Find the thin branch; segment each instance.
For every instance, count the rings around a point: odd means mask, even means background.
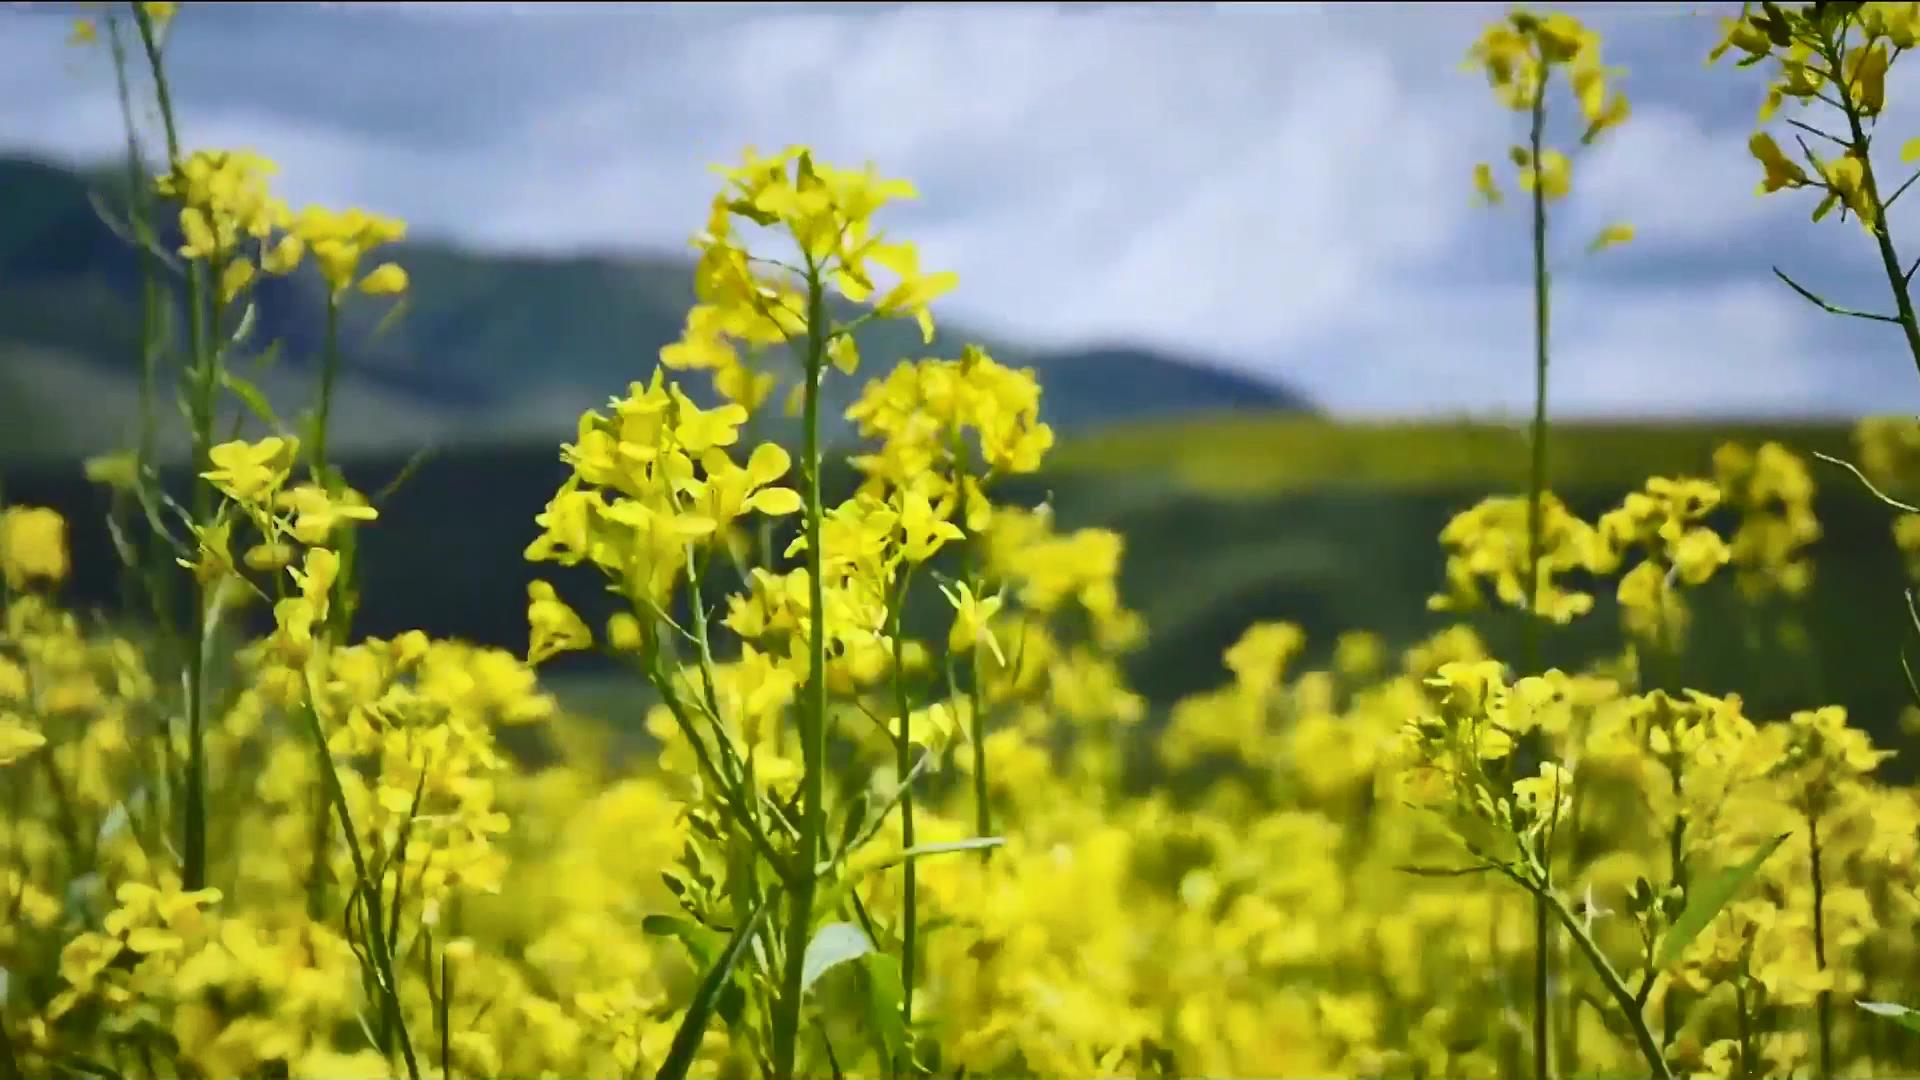
[[[1885,493],[1870,481],[1860,469],[1851,463],[1815,450],[1812,455],[1819,459],[1840,467],[1853,474],[1870,493],[1883,503],[1902,512],[1920,514],[1920,508],[1902,502]]]
[[[1791,118],[1785,118],[1788,124],[1814,135],[1828,140],[1843,148],[1850,149],[1850,145],[1847,141],[1804,122]]]
[[[1914,183],[1916,179],[1920,179],[1920,171],[1917,171],[1900,185],[1892,195],[1884,202],[1882,210],[1890,209],[1898,198]],[[1908,276],[1912,276],[1910,270]]]
[[[1819,297],[1792,279],[1775,266],[1773,273],[1802,297],[1829,313],[1839,315],[1895,324],[1901,323],[1898,317],[1838,307]]]

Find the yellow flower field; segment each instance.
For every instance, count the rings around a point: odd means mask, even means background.
[[[1920,420],[1861,423],[1849,475],[1781,442],[1723,444],[1705,475],[1658,475],[1590,521],[1551,492],[1547,238],[1560,201],[1579,197],[1580,150],[1632,119],[1595,34],[1569,15],[1513,13],[1464,46],[1526,138],[1460,186],[1532,219],[1538,383],[1526,485],[1464,508],[1438,537],[1446,572],[1407,604],[1460,615],[1500,608],[1525,621],[1522,648],[1497,657],[1464,622],[1396,655],[1364,630],[1341,636],[1324,671],[1306,667],[1304,633],[1275,613],[1224,652],[1217,686],[1153,718],[1122,667],[1150,631],[1117,586],[1126,540],[1002,498],[1001,480],[1037,473],[1054,448],[1042,385],[975,346],[876,372],[860,355],[869,324],[904,319],[932,342],[937,303],[960,283],[886,226],[912,184],[791,148],[718,168],[683,336],[580,420],[550,502],[525,508],[533,564],[523,655],[412,632],[381,640],[356,633],[361,531],[381,528],[378,500],[349,488],[326,443],[341,337],[409,291],[407,269],[380,256],[407,228],[371,211],[288,207],[263,156],[181,144],[167,91],[166,37],[192,28],[170,3],[137,3],[82,21],[74,38],[150,75],[167,140],[130,235],[185,318],[141,327],[154,395],[176,382],[197,479],[181,503],[159,485],[150,434],[88,472],[113,492],[117,548],[155,613],[139,634],[65,605],[70,523],[34,505],[0,508],[0,1078],[1068,1077],[1865,1077],[1920,1071],[1920,790],[1881,777],[1890,753],[1838,706],[1749,716],[1736,688],[1692,685],[1680,659],[1694,590],[1726,578],[1786,652],[1817,570],[1814,472],[1886,499],[1887,536],[1920,569],[1920,512],[1891,496],[1920,479]],[[1920,4],[1755,5],[1710,49],[1763,72],[1754,170],[1761,192],[1859,225],[1845,240],[1886,270],[1893,313],[1845,312],[1788,279],[1781,298],[1897,326],[1920,368],[1920,325],[1885,209],[1904,187],[1872,146],[1892,64],[1920,40]],[[321,393],[292,425],[228,362],[266,279],[317,273],[328,297]],[[645,716],[576,718],[541,683],[542,663],[587,649],[621,662]],[[836,504],[822,494],[822,385],[854,381],[859,489]],[[1571,669],[1544,668],[1540,642],[1594,613],[1596,596],[1618,601],[1611,646]],[[601,734],[642,722],[654,748],[637,767],[610,767]],[[796,446],[757,440],[754,418],[785,410],[802,421]],[[275,434],[229,442],[215,421],[237,402]],[[1554,147],[1548,117],[1570,108],[1578,139]],[[1622,222],[1591,238],[1594,257],[1634,236]],[[592,624],[575,609],[604,592],[619,611]],[[252,617],[268,632],[227,648]]]

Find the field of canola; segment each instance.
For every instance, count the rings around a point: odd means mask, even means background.
[[[1442,531],[1446,577],[1407,602],[1448,612],[1510,608],[1529,627],[1518,655],[1497,657],[1463,624],[1395,656],[1364,631],[1342,635],[1325,670],[1300,670],[1303,634],[1284,620],[1254,624],[1225,655],[1219,685],[1152,719],[1120,668],[1147,630],[1116,587],[1121,535],[1057,529],[1046,509],[996,501],[996,481],[1037,471],[1053,446],[1038,384],[979,350],[863,371],[860,334],[873,320],[913,319],[932,340],[932,304],[957,284],[878,224],[912,186],[790,150],[729,166],[698,236],[697,297],[682,337],[558,449],[572,475],[529,519],[527,558],[552,570],[529,590],[524,655],[414,634],[356,636],[357,534],[380,527],[379,500],[348,489],[326,446],[343,313],[393,304],[410,281],[377,250],[404,237],[403,223],[359,210],[290,209],[271,193],[272,163],[246,151],[182,145],[167,92],[165,38],[192,28],[170,3],[138,3],[82,21],[74,35],[153,87],[163,126],[120,223],[148,266],[144,361],[154,402],[177,386],[199,481],[177,502],[156,483],[153,403],[136,446],[87,466],[110,496],[118,553],[153,615],[133,629],[64,607],[68,522],[33,505],[0,509],[0,1077],[198,1078],[1384,1076],[1895,1076],[1919,1069],[1920,791],[1879,777],[1889,752],[1836,706],[1749,717],[1735,687],[1693,687],[1677,659],[1694,590],[1731,580],[1785,663],[1806,644],[1795,606],[1819,584],[1812,469],[1803,447],[1725,443],[1707,476],[1659,476],[1593,521],[1567,510],[1536,453],[1526,490],[1491,494]],[[1869,151],[1891,63],[1920,41],[1915,3],[1753,7],[1718,46],[1766,74],[1764,124],[1824,131],[1827,143],[1791,156],[1763,130],[1751,143],[1769,197],[1808,196],[1886,266],[1894,313],[1920,368],[1920,333],[1885,210],[1896,164]],[[1549,108],[1576,109],[1589,143],[1631,119],[1590,32],[1570,16],[1517,13],[1490,26],[1470,54],[1531,137],[1472,179],[1489,203],[1513,186],[1542,238],[1571,186],[1571,158],[1543,141]],[[242,376],[256,281],[317,273],[330,297],[321,391],[290,424]],[[568,716],[541,686],[539,665],[578,649],[616,657],[647,690],[653,757],[613,772],[605,733],[637,718]],[[1847,469],[1887,503],[1888,542],[1920,560],[1920,421],[1863,421]],[[859,492],[823,504],[818,386],[858,379]],[[1613,645],[1578,668],[1541,670],[1530,654],[1605,594],[1618,600]],[[783,408],[803,421],[797,446],[754,443],[752,417]],[[278,433],[223,442],[234,407]],[[573,607],[606,592],[620,611],[592,626]]]

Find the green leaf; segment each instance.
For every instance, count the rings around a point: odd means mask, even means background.
[[[915,859],[943,854],[990,849],[1005,845],[1005,837],[976,837],[959,841],[919,845],[901,851],[878,865],[876,869],[896,865]]]
[[[769,901],[781,891],[775,886],[765,893],[747,921],[738,927],[721,955],[705,974],[673,1039],[668,1054],[657,1075],[657,1080],[684,1080],[698,1051],[715,1008],[730,982],[731,974],[769,909]]]
[[[1903,163],[1911,163],[1920,159],[1920,137],[1907,140],[1901,145],[1900,157]]]
[[[219,372],[222,385],[235,394],[262,423],[266,424],[270,433],[285,429],[273,411],[263,392],[249,380],[224,368]]]
[[[1706,878],[1688,890],[1686,906],[1663,937],[1655,963],[1656,971],[1669,968],[1737,893],[1757,872],[1761,866],[1791,834],[1783,833],[1764,844],[1744,862]]]
[[[899,1061],[905,1048],[907,1032],[903,1011],[904,989],[899,961],[889,953],[873,952],[864,958],[868,995],[869,1019],[872,1029],[882,1043],[887,1061]]]
[[[435,447],[427,446],[417,451],[409,457],[400,470],[393,478],[371,501],[377,506],[384,504],[426,463],[435,451]]]
[[[959,841],[920,845],[895,853],[865,868],[870,872],[889,868],[914,859],[941,854],[988,849],[1005,845],[1004,837],[977,837]],[[836,864],[831,861],[816,864],[816,872],[823,875],[830,873]]]
[[[848,805],[843,818],[838,852],[842,858],[851,852],[867,822],[870,798],[866,791],[862,791]]]
[[[1907,1006],[1895,1003],[1860,1001],[1856,1003],[1863,1010],[1890,1020],[1894,1023],[1911,1031],[1920,1032],[1920,1012]]]
[[[732,213],[747,218],[764,227],[772,226],[778,222],[778,217],[770,212],[762,210],[749,201],[737,199],[728,203],[728,208]]]
[[[642,928],[644,932],[655,936],[678,939],[685,946],[696,964],[703,968],[710,967],[720,942],[718,934],[709,928],[683,918],[662,914],[649,914],[643,919]]]
[[[367,339],[370,344],[389,334],[410,309],[409,297],[402,296],[382,317],[370,332]]]
[[[243,346],[251,337],[258,321],[258,306],[249,300],[243,311],[239,321],[229,338],[229,348],[237,348]]]
[[[802,993],[809,988],[829,969],[842,963],[857,959],[874,951],[871,942],[860,928],[849,923],[836,922],[822,926],[807,945],[802,963],[801,986]]]

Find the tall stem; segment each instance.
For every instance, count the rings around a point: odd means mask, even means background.
[[[1828,969],[1824,929],[1824,885],[1817,813],[1809,808],[1807,816],[1809,826],[1810,868],[1812,889],[1814,948],[1817,971],[1824,972]],[[1832,1078],[1831,1031],[1831,991],[1824,989],[1819,992],[1816,1002],[1819,1052],[1819,1077],[1823,1080]]]
[[[323,486],[331,495],[338,494],[327,463],[328,437],[333,389],[338,363],[338,332],[339,316],[338,297],[329,294],[325,317],[319,394],[313,427],[309,440],[309,470],[315,483]],[[324,789],[315,792],[315,816],[311,836],[312,860],[307,888],[307,907],[310,918],[318,918],[324,907],[327,850],[330,846],[332,822],[327,812],[327,797]],[[329,629],[341,639],[345,638],[346,623],[350,613],[346,603],[330,603],[328,614]],[[335,588],[343,597],[350,592],[351,552],[342,552],[342,564]],[[327,769],[331,764],[323,760],[322,767]]]
[[[983,644],[976,641],[970,655],[973,771],[973,783],[976,808],[976,835],[983,837],[992,836],[992,831],[987,758],[985,744],[988,707],[984,686],[984,675],[982,658]],[[991,850],[983,848],[980,853],[983,862],[991,856]],[[978,589],[978,577],[968,587]]]
[[[372,879],[350,815],[349,809],[314,702],[319,699],[310,673],[308,679],[308,704],[301,709],[320,760],[320,770],[324,787],[338,817],[339,825],[347,843],[363,908],[363,923],[379,986],[384,1031],[393,1032],[397,1037],[409,1080],[420,1080],[420,1073],[401,1007],[390,940],[386,929],[381,883]]]
[[[913,793],[906,782],[912,767],[911,750],[910,711],[904,675],[904,638],[900,628],[912,573],[912,566],[903,564],[900,585],[893,600],[889,630],[893,640],[893,685],[898,726],[895,742],[895,767],[897,781],[903,785],[900,796],[902,850],[911,849],[916,843]],[[902,989],[902,1017],[904,1022],[911,1023],[917,946],[917,885],[916,860],[903,860]]]
[[[203,730],[209,606],[208,586],[196,576],[191,621],[192,636],[187,674],[188,752],[182,848],[182,885],[188,891],[205,887],[207,860],[206,823],[206,768]],[[213,422],[213,401],[218,385],[210,340],[211,304],[209,281],[218,279],[197,261],[188,262],[188,316],[193,365],[189,373],[189,413],[192,429],[192,513],[195,524],[206,524],[212,515],[212,488],[200,475],[209,470]],[[131,7],[153,82],[165,133],[170,168],[180,170],[182,159],[178,130],[154,24],[142,4],[132,2]]]
[[[804,770],[802,792],[804,803],[802,833],[794,858],[781,992],[773,1019],[773,1060],[775,1080],[794,1080],[802,993],[802,962],[811,932],[813,904],[822,839],[825,829],[825,736],[827,703],[822,532],[823,507],[819,421],[820,392],[825,358],[827,309],[819,267],[809,258],[807,273],[807,335],[803,416],[803,457],[807,475],[805,499],[806,556],[810,592],[809,631],[809,678],[799,718]]]
[[[1920,323],[1910,296],[1907,279],[1901,268],[1901,261],[1892,238],[1868,149],[1870,144],[1861,113],[1849,85],[1836,86],[1847,119],[1853,147],[1858,148],[1862,172],[1862,183],[1869,205],[1875,208],[1878,217],[1871,231],[1895,302],[1899,323],[1917,370],[1920,370]],[[1828,50],[1828,60],[1835,70],[1842,70],[1841,51],[1837,44]]]
[[[1524,659],[1529,673],[1538,667],[1543,521],[1543,501],[1547,486],[1547,385],[1549,358],[1550,285],[1546,261],[1547,220],[1542,160],[1545,113],[1545,71],[1544,64],[1531,108],[1530,145],[1535,176],[1532,188],[1532,245],[1534,285],[1535,385],[1527,523],[1528,610],[1524,620]],[[1551,924],[1544,894],[1536,894],[1534,910],[1533,977],[1534,1080],[1547,1080],[1550,1074],[1550,974]],[[1541,864],[1551,873],[1551,853],[1542,850]]]
[[[1631,1027],[1635,1041],[1649,1068],[1649,1076],[1655,1080],[1672,1080],[1672,1074],[1661,1049],[1645,1021],[1644,1012],[1632,992],[1590,935],[1562,901],[1546,890],[1536,892],[1588,960],[1610,995],[1622,1010]]]

